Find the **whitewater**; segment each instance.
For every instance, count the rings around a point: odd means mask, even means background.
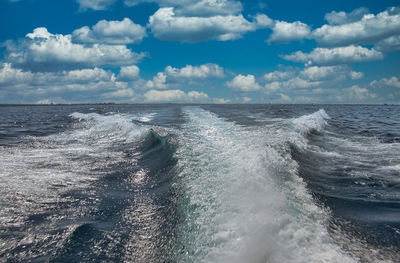
[[[400,127],[399,106],[352,105],[71,105],[67,106],[2,106],[0,121],[0,262],[265,262],[398,262],[400,258]]]

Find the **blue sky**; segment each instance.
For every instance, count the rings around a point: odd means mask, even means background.
[[[398,1],[384,0],[293,1],[275,0],[264,1],[202,0],[0,0],[0,77],[0,103],[83,103],[87,102],[160,103],[170,102],[191,103],[400,103],[400,8]]]

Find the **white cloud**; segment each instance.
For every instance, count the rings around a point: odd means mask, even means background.
[[[325,19],[327,20],[329,24],[334,25],[339,25],[346,24],[354,22],[361,20],[364,15],[369,13],[368,9],[364,7],[362,7],[356,9],[349,13],[343,12],[344,11],[339,12],[333,11],[325,15]]]
[[[10,63],[3,63],[5,64],[0,64],[1,65],[0,72],[0,86],[16,84],[22,83],[26,83],[32,80],[33,76],[34,75],[30,72],[26,72],[19,69],[13,69]]]
[[[124,0],[125,4],[129,6],[137,5],[137,4],[145,2],[154,2],[158,3],[160,7],[176,7],[176,14],[180,16],[196,16],[203,17],[219,15],[224,15],[237,14],[242,11],[242,5],[239,1],[217,0],[159,0]]]
[[[288,92],[293,95],[293,102],[299,103],[303,103],[310,98],[322,100],[326,97],[321,95],[315,96],[318,94],[325,94],[334,93],[333,91],[343,87],[343,85],[349,81],[356,80],[362,78],[364,74],[361,72],[357,72],[353,70],[348,66],[344,65],[338,66],[314,66],[306,67],[303,69],[290,67],[283,71],[275,71],[265,74],[263,78],[266,82],[264,86],[264,92],[270,96],[274,95],[278,95],[283,92],[287,93]],[[300,100],[300,96],[304,96],[304,99]]]
[[[359,79],[363,77],[363,73],[361,72],[357,72],[353,71],[347,66],[321,66],[323,67],[315,66],[311,66],[313,67],[308,67],[304,69],[304,70],[300,72],[300,76],[305,79],[313,81],[326,80],[337,79],[342,78],[346,78],[354,80]]]
[[[166,79],[167,78],[166,74],[162,72],[158,72],[156,76],[154,76],[152,80],[147,81],[145,87],[149,89],[165,89],[167,88]]]
[[[293,79],[291,79],[283,83],[286,87],[285,88],[293,89],[296,88],[304,88],[302,89],[313,87],[320,85],[320,82],[316,81],[310,81],[297,77]]]
[[[135,65],[130,65],[132,66],[125,66],[120,68],[120,71],[118,77],[119,80],[133,80],[138,78],[139,76],[140,69]]]
[[[242,98],[242,102],[244,103],[248,103],[252,101],[252,99],[248,97],[246,97],[246,96]]]
[[[192,91],[185,93],[184,91],[180,90],[165,90],[161,91],[157,90],[150,90],[145,93],[144,96],[147,102],[152,102],[150,103],[159,102],[203,102],[208,100],[208,95],[202,92]]]
[[[265,92],[268,94],[273,93],[277,91],[281,88],[281,82],[277,81],[275,81],[265,84]]]
[[[198,42],[212,39],[222,41],[235,40],[243,37],[243,34],[262,28],[271,28],[273,32],[267,41],[270,43],[282,43],[309,38],[310,34],[310,30],[309,26],[299,21],[290,23],[283,21],[275,21],[264,14],[258,14],[252,17],[252,21],[248,21],[240,13],[242,9],[240,2],[223,0],[203,0],[199,1],[187,0],[176,1],[162,0],[156,1],[162,7],[150,17],[148,26],[155,37],[161,40],[170,41]],[[132,5],[144,2],[152,2],[150,1],[126,0],[127,5]]]
[[[231,100],[222,98],[214,98],[213,101],[214,103],[219,104],[226,104],[231,103]]]
[[[266,84],[265,87],[266,92],[269,93],[275,92],[279,90],[298,89],[305,89],[314,87],[318,86],[322,83],[318,81],[313,81],[307,80],[299,77],[295,77],[288,80],[282,81],[276,81],[269,83]]]
[[[242,37],[243,34],[255,30],[260,26],[255,22],[249,22],[241,15],[231,15],[223,16],[219,15],[208,17],[180,17],[175,14],[174,8],[160,8],[157,12],[150,17],[148,25],[155,37],[161,40],[171,41],[175,41],[198,42],[213,39],[221,41],[234,40]]]
[[[181,68],[176,68],[169,66],[166,67],[165,72],[168,76],[176,78],[196,78],[200,79],[211,78],[221,78],[225,77],[224,70],[224,69],[216,64],[210,63],[206,64],[205,64],[198,66],[186,65],[185,67]]]
[[[378,42],[375,46],[376,49],[382,51],[395,51],[400,50],[400,35],[396,35],[398,36],[393,36],[382,40]]]
[[[375,80],[370,83],[370,85],[376,88],[383,88],[390,87],[399,88],[400,90],[400,79],[396,77],[393,77],[389,78],[384,78],[380,80],[379,81]]]
[[[347,64],[370,61],[383,59],[383,54],[375,49],[370,49],[359,46],[345,46],[347,47],[327,48],[316,48],[310,53],[303,53],[302,51],[298,51],[289,55],[283,55],[282,58],[291,61],[297,62],[301,62],[305,63],[309,65],[330,65]]]
[[[81,11],[82,10],[92,9],[95,10],[104,10],[108,8],[108,7],[116,2],[116,0],[77,0],[78,4],[79,3]]]
[[[364,77],[364,74],[362,72],[350,71],[350,79],[355,80],[356,80],[360,79]]]
[[[11,86],[18,83],[23,83],[29,86],[39,86],[44,87],[54,85],[80,84],[84,85],[93,82],[115,82],[115,77],[113,73],[96,67],[91,69],[73,70],[69,71],[53,72],[42,73],[40,72],[34,73],[30,71],[23,71],[20,69],[13,68],[10,63],[4,63],[0,69],[0,85]]]
[[[287,95],[283,94],[279,94],[280,98],[280,101],[283,103],[291,103],[292,99]]]
[[[235,75],[234,79],[226,83],[227,86],[235,90],[246,91],[256,91],[261,89],[261,87],[256,81],[254,75],[250,75],[250,74],[246,76],[240,74],[236,76]]]
[[[337,71],[337,70],[341,68],[340,66],[328,66],[324,67],[312,66],[313,67],[308,67],[303,70],[300,74],[303,78],[311,80],[321,80],[333,78],[331,77],[334,76]]]
[[[195,91],[191,91],[187,93],[187,97],[191,102],[194,101],[204,101],[208,99],[208,95],[202,92]]]
[[[140,54],[133,52],[123,45],[113,45],[95,44],[90,46],[72,43],[70,35],[52,34],[48,32],[46,28],[36,28],[33,33],[27,34],[25,39],[18,44],[15,45],[8,43],[6,60],[20,67],[30,69],[37,71],[45,70],[50,71],[54,71],[62,69],[101,66],[117,66],[135,64],[146,55],[142,53]]]
[[[118,97],[129,100],[129,95],[134,93],[127,88],[128,83],[118,81],[113,73],[97,67],[89,69],[76,70],[53,72],[39,72],[23,71],[20,69],[13,68],[10,63],[0,64],[0,84],[2,92],[0,96],[4,100],[8,101],[10,97],[16,97],[30,103],[51,98],[60,98],[56,101],[83,101],[86,102],[100,100],[104,98]],[[65,100],[61,98],[65,96]]]
[[[106,81],[115,81],[115,77],[113,73],[109,71],[106,71],[103,69],[95,67],[96,68],[90,69],[84,69],[78,70],[64,71],[60,74],[64,75],[66,80],[71,82],[78,83],[76,82],[83,83],[93,82]]]
[[[310,30],[309,26],[303,23],[298,21],[290,23],[289,22],[281,21],[276,21],[274,25],[272,28],[273,32],[270,36],[267,41],[269,43],[285,43],[297,40],[301,40],[309,37],[310,35]]]
[[[54,35],[48,32],[47,28],[43,27],[39,27],[39,28],[34,29],[34,32],[30,33],[27,34],[26,37],[33,40],[34,39],[47,39],[53,36],[55,36]]]
[[[355,22],[337,25],[325,25],[315,30],[312,34],[313,36],[319,44],[330,46],[341,46],[355,44],[372,44],[389,37],[400,34],[400,12],[394,7],[376,15],[372,14],[364,14],[360,20]]]
[[[261,28],[272,27],[274,24],[275,23],[274,20],[273,20],[266,15],[264,14],[257,14],[254,18],[255,23]]]
[[[100,21],[90,29],[87,25],[83,27],[73,31],[72,36],[72,42],[79,43],[93,43],[116,44],[125,44],[140,43],[143,38],[147,36],[145,27],[139,25],[134,23],[128,18],[125,18],[121,21],[110,21],[102,20]]]
[[[291,70],[286,70],[288,71],[275,71],[268,73],[266,73],[263,77],[265,81],[269,82],[281,80],[287,79],[291,78],[295,76],[295,72]]]
[[[374,100],[377,98],[377,94],[371,93],[368,89],[359,87],[358,85],[354,85],[344,90],[343,91],[343,96],[339,96],[338,99],[342,101],[357,102],[369,102]]]
[[[192,16],[204,16],[225,15],[236,14],[242,12],[242,4],[238,1],[216,0],[201,0],[199,1],[192,1],[191,0],[192,4],[185,4],[180,7],[177,11],[177,15]]]
[[[153,79],[146,82],[145,87],[149,89],[166,89],[169,84],[174,83],[195,83],[196,81],[210,79],[221,78],[225,78],[224,69],[216,64],[209,63],[197,66],[187,65],[181,68],[175,68],[168,65],[163,72],[158,72],[156,76],[153,77]]]

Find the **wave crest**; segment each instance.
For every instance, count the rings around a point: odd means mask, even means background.
[[[302,116],[292,120],[292,122],[296,131],[301,133],[302,135],[306,135],[315,130],[316,131],[320,131],[328,124],[327,120],[330,119],[329,115],[326,113],[324,109],[320,109],[320,110],[311,114],[305,115]]]

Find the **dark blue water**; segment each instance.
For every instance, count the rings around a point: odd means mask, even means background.
[[[400,262],[400,106],[370,105],[82,105],[70,106],[0,106],[0,262],[298,262]]]

